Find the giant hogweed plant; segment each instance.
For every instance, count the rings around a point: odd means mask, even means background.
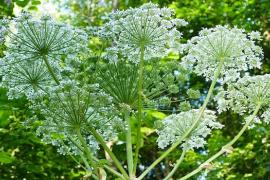
[[[39,19],[33,18],[30,14],[24,13],[15,19],[2,19],[0,35],[1,41],[6,46],[5,55],[1,60],[0,72],[2,77],[1,86],[7,89],[9,99],[27,97],[33,117],[25,124],[41,120],[37,133],[45,143],[49,143],[58,147],[58,152],[65,155],[69,155],[86,170],[88,176],[94,179],[105,179],[108,172],[120,179],[144,179],[149,172],[173,151],[182,151],[182,155],[176,161],[174,166],[164,179],[171,179],[180,166],[185,157],[186,152],[198,148],[204,147],[207,142],[206,138],[214,129],[227,128],[218,122],[217,113],[230,110],[240,114],[245,120],[243,127],[233,139],[197,168],[180,179],[186,179],[205,169],[218,157],[233,150],[232,146],[247,129],[262,121],[269,124],[270,112],[270,75],[264,75],[250,76],[246,71],[261,67],[262,50],[255,42],[261,38],[258,32],[248,33],[241,29],[222,26],[202,30],[199,35],[189,40],[184,44],[179,43],[182,35],[178,27],[187,25],[186,21],[173,18],[173,11],[167,8],[159,8],[156,4],[149,3],[137,8],[133,8],[123,11],[117,11],[110,14],[108,20],[99,30],[97,34],[99,38],[107,41],[111,46],[105,49],[99,57],[98,61],[90,65],[85,62],[85,58],[91,54],[87,46],[90,37],[84,31],[56,22],[48,16],[43,16]],[[142,142],[141,126],[147,109],[165,110],[168,115],[157,127],[157,145],[165,151],[149,166],[144,168],[139,175],[137,171],[140,158],[139,154]],[[176,109],[173,105],[176,100],[172,97],[179,92],[179,86],[186,80],[190,72],[206,78],[211,84],[202,106],[197,109]],[[126,153],[127,159],[126,165],[118,160],[117,154],[112,151],[112,147],[118,140],[119,134],[125,134]],[[182,53],[180,61],[175,60],[163,61],[170,53]],[[217,106],[216,110],[206,109],[211,98],[215,99]],[[136,133],[136,145],[132,144],[132,131]],[[190,89],[187,93],[193,96],[198,96],[197,92]],[[100,148],[105,149],[105,155],[101,154]],[[80,72],[80,66],[84,66],[84,71]],[[132,126],[132,121],[136,121],[136,126]],[[214,96],[215,86],[218,93]]]

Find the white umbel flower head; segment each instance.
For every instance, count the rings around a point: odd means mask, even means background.
[[[110,21],[104,25],[100,32],[100,36],[105,38],[109,38],[113,40],[113,47],[107,49],[107,54],[109,59],[113,61],[117,60],[117,55],[120,54],[128,58],[130,61],[137,62],[139,61],[139,55],[143,48],[144,50],[144,59],[147,60],[157,57],[163,57],[167,55],[172,49],[178,49],[180,45],[179,39],[181,38],[181,34],[176,28],[179,26],[183,26],[187,25],[187,22],[181,19],[173,19],[173,11],[167,8],[159,8],[157,4],[147,3],[138,8],[130,8],[124,11],[117,11],[110,14]]]
[[[193,69],[196,74],[203,76],[208,80],[212,80],[214,76],[214,73],[220,63],[224,62],[223,67],[221,71],[221,79],[223,79],[223,82],[233,81],[240,77],[240,72],[246,71],[250,69],[260,68],[261,64],[261,59],[263,55],[262,49],[254,43],[261,38],[258,32],[245,33],[245,31],[241,29],[235,28],[229,28],[226,26],[217,26],[214,28],[208,29],[204,29],[200,31],[199,36],[195,37],[188,41],[183,50],[188,54],[183,57],[181,65],[187,68]]]
[[[247,76],[246,76],[238,80],[237,82],[228,84],[226,90],[222,88],[222,89],[217,95],[215,98],[218,104],[218,111],[221,112],[225,111],[230,109],[237,113],[241,115],[248,113],[252,113],[255,109],[255,108],[259,103],[262,104],[262,108],[269,109],[270,107],[270,74],[265,74],[267,75]]]
[[[59,59],[62,57],[68,57],[72,58],[80,52],[85,52],[87,49],[87,35],[82,31],[71,27],[65,24],[56,23],[50,16],[45,15],[38,19],[33,18],[30,14],[26,13],[22,13],[20,16],[9,21],[8,24],[5,19],[3,24],[5,25],[2,35],[2,41],[4,38],[7,49],[4,53],[16,57],[17,61],[30,60],[38,60],[42,61],[45,55],[50,63],[59,63]]]
[[[64,148],[60,143],[63,141],[69,142],[68,138],[78,139],[75,130],[79,128],[85,139],[88,143],[91,149],[96,149],[96,141],[89,142],[88,139],[94,139],[89,131],[90,126],[98,131],[105,140],[112,140],[116,137],[119,130],[123,130],[119,127],[124,127],[121,119],[116,116],[117,112],[111,104],[112,104],[111,98],[107,95],[99,90],[97,84],[80,86],[76,81],[69,80],[67,81],[62,81],[59,86],[51,89],[49,99],[41,103],[37,103],[33,105],[33,109],[40,110],[45,119],[38,130],[38,134],[43,136],[43,141]],[[73,153],[77,154],[77,148],[71,143],[68,149],[72,150]],[[57,136],[52,139],[56,134]]]
[[[196,109],[194,109],[189,111],[178,113],[180,114],[174,114],[167,117],[162,121],[163,125],[159,131],[157,132],[159,136],[157,140],[159,148],[164,148],[171,144],[175,142],[185,134],[196,120],[198,116],[200,110]],[[215,112],[210,110],[206,110],[200,121],[200,122],[196,128],[191,132],[190,136],[188,136],[182,145],[182,148],[186,150],[203,147],[205,143],[206,145],[205,137],[210,134],[213,129],[219,129],[223,127],[219,122],[216,122],[216,119]]]
[[[0,63],[2,67],[0,69],[1,70],[0,74],[2,77],[1,87],[7,88],[8,92],[7,94],[9,99],[16,99],[21,97],[26,96],[28,100],[32,100],[38,97],[45,95],[48,91],[49,87],[55,85],[44,64],[42,61],[26,62],[21,62],[12,64],[8,64],[4,61]]]

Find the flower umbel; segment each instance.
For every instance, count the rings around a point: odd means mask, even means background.
[[[4,52],[5,56],[0,59],[1,62],[0,73],[3,77],[3,86],[9,89],[9,98],[17,98],[24,94],[28,97],[28,99],[44,94],[50,85],[54,85],[51,80],[51,75],[58,84],[58,79],[61,79],[60,73],[63,68],[63,58],[67,63],[69,59],[74,59],[78,54],[86,52],[87,48],[87,36],[83,31],[75,29],[67,25],[54,22],[49,16],[43,16],[39,19],[35,19],[29,13],[22,13],[19,17],[9,20],[5,19],[0,22],[3,26],[0,31],[0,35],[6,46],[6,50]]]
[[[222,87],[222,89],[217,95],[215,98],[218,104],[219,112],[222,112],[227,110],[230,109],[237,113],[241,115],[248,113],[253,112],[256,106],[256,105],[261,104],[262,108],[270,108],[269,103],[270,105],[270,74],[265,74],[267,75],[247,76],[246,76],[238,80],[237,82],[228,84],[228,86],[225,91]]]
[[[119,53],[128,58],[130,61],[137,62],[139,61],[140,48],[144,48],[144,59],[147,60],[157,57],[163,57],[167,55],[172,49],[178,49],[180,45],[179,39],[181,38],[181,33],[175,28],[178,26],[184,26],[188,23],[181,19],[173,19],[173,13],[171,9],[165,8],[158,8],[157,4],[148,3],[138,8],[130,8],[124,11],[117,11],[110,14],[110,21],[101,29],[100,34],[101,37],[110,38],[113,40],[113,47],[107,49],[108,58],[113,61],[117,60],[117,54]]]
[[[87,45],[87,35],[83,31],[75,29],[67,25],[63,24],[57,23],[48,16],[44,16],[39,19],[33,18],[30,14],[26,13],[22,13],[19,17],[15,18],[8,23],[6,23],[5,32],[5,36],[7,49],[5,54],[9,54],[15,57],[17,61],[30,60],[37,60],[42,59],[44,55],[47,57],[50,63],[57,61],[63,56],[73,57],[77,55],[77,53],[86,51]]]
[[[183,83],[187,78],[187,72],[182,68],[178,65],[178,61],[174,60],[167,61],[169,62],[153,61],[149,62],[144,66],[146,66],[144,74],[143,91],[143,101],[145,108],[150,109],[157,109],[160,107],[164,108],[164,104],[167,104],[167,108],[171,103],[171,98],[166,96],[169,94],[179,94],[179,84]],[[132,109],[136,109],[138,98],[138,65],[128,61],[120,60],[115,63],[100,63],[98,70],[97,76],[97,80],[101,88],[108,94],[113,98],[113,102],[118,106],[121,104],[129,105]],[[167,103],[162,103],[165,98]]]
[[[19,98],[23,96],[24,94],[30,100],[37,97],[45,95],[48,91],[49,87],[50,87],[55,84],[54,83],[45,66],[43,62],[38,61],[32,62],[20,62],[16,64],[8,64],[7,65],[5,61],[3,62],[2,62],[0,70],[1,70],[0,74],[2,77],[2,81],[1,86],[8,89],[8,94],[7,94],[9,99]],[[12,61],[11,58],[10,61]]]
[[[77,141],[76,129],[79,128],[91,148],[92,149],[96,149],[95,147],[97,143],[89,131],[90,126],[97,130],[105,140],[113,140],[117,136],[118,130],[121,130],[120,126],[124,128],[122,120],[116,116],[117,112],[111,104],[111,98],[104,93],[100,92],[98,94],[98,86],[94,85],[88,86],[81,86],[74,81],[66,81],[50,91],[50,98],[46,101],[38,104],[33,108],[41,110],[41,114],[46,118],[38,131],[45,138],[46,142],[54,144],[58,146],[63,147],[59,142],[66,141],[70,143],[70,148],[68,149],[79,150],[70,142],[69,137]],[[87,141],[92,138],[92,142]],[[91,147],[91,142],[95,146]],[[74,153],[79,153],[75,151]]]
[[[158,133],[159,136],[157,140],[159,148],[164,148],[171,144],[172,144],[176,141],[188,131],[196,119],[197,115],[198,117],[199,110],[195,109],[186,112],[182,112],[178,114],[173,114],[165,118],[162,123],[163,124]],[[224,126],[217,122],[216,121],[215,111],[206,110],[203,116],[198,125],[186,139],[182,145],[183,149],[187,150],[195,148],[203,147],[205,143],[206,145],[205,137],[211,133],[212,129],[219,129],[223,127]]]
[[[255,40],[260,40],[260,36],[258,32],[245,33],[245,31],[241,29],[235,28],[229,28],[226,26],[217,26],[214,28],[208,29],[204,29],[200,31],[199,36],[195,37],[188,41],[184,49],[187,53],[187,55],[183,57],[183,60],[181,64],[185,67],[193,69],[196,74],[204,76],[208,80],[212,80],[214,73],[217,68],[218,64],[222,61],[224,61],[222,70],[221,71],[221,76],[224,82],[233,81],[239,78],[241,72],[256,68],[260,68],[261,64],[261,60],[263,53],[261,48],[255,44]]]

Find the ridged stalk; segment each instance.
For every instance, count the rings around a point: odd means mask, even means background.
[[[43,61],[44,61],[47,68],[50,74],[56,83],[59,85],[60,83],[55,74],[51,66],[48,61],[48,59],[46,55],[43,55]]]
[[[122,174],[126,179],[129,179],[129,177],[125,170],[124,169],[119,161],[114,154],[109,148],[106,144],[106,143],[102,137],[93,127],[89,126],[89,129],[92,134],[95,138],[101,145],[103,148],[109,155],[116,166]]]
[[[138,113],[137,118],[137,125],[138,123],[137,130],[137,140],[135,153],[134,160],[133,174],[135,175],[136,173],[136,169],[138,161],[139,152],[141,144],[141,124],[143,113],[142,115],[143,111],[142,97],[143,95],[143,81],[144,63],[144,59],[145,47],[143,46],[141,46],[140,51],[140,60],[139,64],[138,85],[138,104],[137,109]]]
[[[174,167],[170,173],[163,179],[166,180],[167,180],[173,176],[173,175],[177,170],[184,159],[186,152],[185,150],[184,150],[181,155],[180,157],[177,161]]]
[[[76,133],[80,142],[81,142],[83,149],[84,152],[86,156],[89,161],[91,166],[93,167],[96,174],[98,175],[95,163],[94,164],[93,157],[91,151],[90,151],[88,146],[84,138],[83,138],[79,128],[77,128],[76,131]]]
[[[126,110],[124,114],[124,118],[127,123],[128,128],[127,126],[126,137],[126,148],[127,156],[128,168],[129,176],[132,177],[133,167],[133,161],[132,144],[131,127],[130,117],[129,116],[129,112]]]

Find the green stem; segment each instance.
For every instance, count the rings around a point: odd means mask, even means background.
[[[256,107],[255,111],[253,113],[249,118],[246,123],[235,137],[228,143],[224,146],[223,146],[221,150],[215,154],[203,163],[196,169],[185,176],[181,178],[180,179],[180,180],[184,180],[189,178],[201,171],[201,170],[205,168],[206,164],[207,165],[214,160],[227,151],[242,135],[245,131],[256,116],[261,107],[261,103],[259,103]]]
[[[77,134],[79,139],[83,145],[84,147],[84,148],[82,147],[73,140],[70,137],[70,139],[74,144],[75,145],[81,150],[86,150],[87,156],[92,165],[94,165],[94,163],[92,159],[93,158],[90,151],[89,150],[86,143],[81,135],[80,130],[78,131],[77,129]],[[47,56],[45,56],[44,54],[43,59],[50,74],[56,83],[59,85],[60,83],[55,74],[53,70],[48,61]],[[126,179],[124,178],[123,177],[123,175],[122,175],[113,169],[106,165],[104,167],[112,173],[121,178],[122,179]],[[128,179],[128,176],[128,175],[126,175],[127,177],[125,178]],[[125,173],[121,172],[124,174],[126,174],[126,172],[124,171]],[[105,146],[107,147],[106,143]],[[98,161],[98,159],[95,160]],[[113,159],[112,156],[111,158]],[[123,167],[122,169],[124,170]],[[109,152],[108,154],[110,154]],[[121,164],[120,165],[121,167]]]
[[[198,124],[200,120],[203,115],[204,111],[205,110],[208,103],[209,102],[213,92],[215,86],[219,76],[224,63],[224,59],[221,59],[221,60],[218,65],[217,69],[215,72],[214,77],[211,84],[209,89],[205,100],[201,108],[199,114],[197,118],[192,125],[184,135],[182,136],[168,149],[156,160],[139,176],[138,180],[140,180],[150,171],[160,162],[172,151],[183,141],[185,140],[188,135],[189,137],[189,135]]]
[[[80,153],[81,158],[83,161],[87,169],[86,168],[86,172],[92,173],[92,169],[91,168],[85,157],[84,157],[82,153]]]
[[[169,180],[167,179],[171,178],[178,168],[184,159],[186,152],[184,149],[183,151],[179,159],[178,159],[176,164],[172,170],[164,179],[165,180]]]
[[[73,160],[74,161],[78,164],[78,166],[82,167],[86,172],[90,170],[88,169],[92,170],[91,169],[88,165],[89,164],[85,164],[85,167],[77,160],[76,159],[72,154],[69,154],[70,156]]]
[[[51,66],[48,61],[48,59],[46,55],[43,55],[43,59],[48,70],[50,74],[56,83],[59,85],[60,83],[55,74]]]
[[[139,67],[138,92],[138,108],[137,106],[138,113],[137,120],[138,124],[137,129],[137,135],[136,142],[137,140],[135,154],[134,159],[133,172],[134,176],[136,173],[136,169],[138,161],[139,152],[141,144],[141,124],[142,118],[143,106],[142,102],[143,90],[143,81],[144,63],[144,57],[145,47],[143,46],[141,46],[140,51],[140,58]]]
[[[93,163],[93,158],[91,153],[85,140],[82,136],[81,132],[79,128],[76,128],[76,133],[78,137],[78,138],[81,143],[83,147],[84,153],[85,153],[88,160],[89,160],[90,164],[94,169],[94,171],[98,170],[96,168],[96,166],[94,162]],[[98,175],[98,174],[96,171],[95,173]]]
[[[131,124],[129,116],[129,112],[126,110],[124,114],[124,117],[127,123],[128,127],[127,131],[126,132],[126,148],[127,154],[128,170],[130,178],[132,176],[133,166],[133,161],[132,144],[131,128]]]
[[[113,174],[123,180],[125,180],[125,179],[122,174],[121,174],[110,167],[106,165],[104,165],[105,170],[106,169]]]
[[[119,161],[114,154],[109,148],[106,144],[106,143],[102,137],[93,127],[89,126],[89,129],[92,134],[95,138],[101,145],[104,149],[109,155],[116,166],[126,179],[129,179],[129,177],[125,170],[124,169]]]

